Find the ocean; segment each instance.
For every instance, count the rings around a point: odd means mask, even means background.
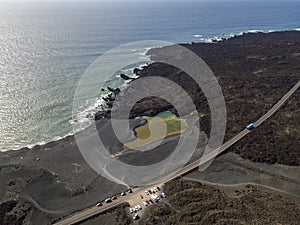
[[[100,56],[109,50],[123,44],[135,41],[150,40],[160,40],[175,43],[202,42],[210,42],[212,38],[227,38],[243,32],[255,32],[259,30],[265,32],[300,29],[300,2],[294,1],[248,1],[193,1],[161,2],[157,1],[111,2],[96,1],[92,2],[60,2],[54,1],[42,2],[24,2],[0,2],[0,151],[11,150],[59,139],[73,132],[73,123],[80,123],[82,116],[88,116],[88,109],[94,110],[95,102],[90,102],[87,95],[83,113],[72,119],[72,111],[73,99],[77,84],[87,68]],[[146,62],[145,57],[141,57],[140,66]],[[131,68],[126,68],[123,72],[130,73]]]

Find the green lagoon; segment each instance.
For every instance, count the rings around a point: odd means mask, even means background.
[[[136,139],[132,141],[125,144],[123,149],[134,149],[151,143],[157,141],[161,140],[168,136],[184,133],[188,129],[188,125],[186,120],[178,117],[172,113],[168,111],[159,113],[159,114],[153,117],[143,116],[143,118],[148,121],[145,125],[135,128]]]

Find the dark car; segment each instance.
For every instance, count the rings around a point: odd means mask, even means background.
[[[105,203],[108,203],[112,202],[111,198],[107,198],[105,201]]]

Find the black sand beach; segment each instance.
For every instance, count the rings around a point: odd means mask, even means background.
[[[48,224],[76,211],[95,204],[96,202],[123,190],[125,187],[106,180],[91,169],[81,156],[73,136],[61,140],[32,148],[0,153],[0,192],[1,224]],[[300,79],[300,32],[284,32],[248,34],[212,44],[198,43],[182,45],[197,53],[208,64],[215,74],[223,90],[227,108],[227,125],[226,140],[245,127],[248,123],[257,119],[262,115]],[[233,146],[230,150],[238,154],[245,159],[266,164],[280,164],[298,167],[300,163],[300,132],[299,128],[300,114],[300,94],[299,90],[283,108],[257,130]],[[169,66],[155,63],[148,66],[140,72],[140,77],[159,75],[172,80],[176,82],[188,91],[202,117],[200,123],[201,130],[209,136],[210,128],[210,117],[208,105],[205,97],[195,83],[182,72]],[[168,103],[159,99],[148,98],[138,102],[131,112],[131,118],[144,115],[153,116],[161,112],[169,110],[176,114],[175,109]],[[109,132],[105,136],[108,144],[113,145],[116,151],[120,146]],[[172,188],[177,187],[181,190],[185,184],[181,181],[176,180],[171,182]],[[253,199],[254,205],[258,198],[267,199],[268,190],[264,190],[263,194],[255,195]],[[219,192],[208,186],[206,196],[217,196],[212,193]],[[166,144],[161,151],[167,152],[171,150],[174,143],[170,142],[169,148]],[[288,218],[282,220],[275,220],[270,222],[281,222],[289,224]],[[296,213],[300,210],[296,206],[291,206]],[[158,49],[152,49],[149,54],[157,53]],[[255,188],[248,188],[251,193],[256,193]],[[187,183],[198,188],[199,184]],[[237,213],[245,209],[237,207]],[[297,221],[296,214],[292,221]],[[227,198],[226,203],[231,203]]]

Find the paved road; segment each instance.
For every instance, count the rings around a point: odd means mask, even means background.
[[[129,201],[129,198],[138,198],[144,189],[145,190],[157,185],[152,185],[148,187],[148,186],[141,188],[134,189],[134,193],[130,194],[125,197],[121,197],[111,203],[103,205],[102,207],[92,207],[76,213],[73,215],[55,224],[58,225],[66,225],[78,223],[90,217],[98,214],[116,206],[122,203]],[[179,176],[183,175],[192,170],[210,161],[233,145],[235,143],[241,139],[251,131],[245,129],[239,133],[231,139],[218,148],[205,155],[198,160],[184,167],[179,171],[169,178],[163,181],[165,183]],[[257,127],[270,117],[287,101],[289,97],[293,95],[300,86],[300,81],[291,89],[264,115],[253,124]],[[156,184],[160,186],[162,184]]]

